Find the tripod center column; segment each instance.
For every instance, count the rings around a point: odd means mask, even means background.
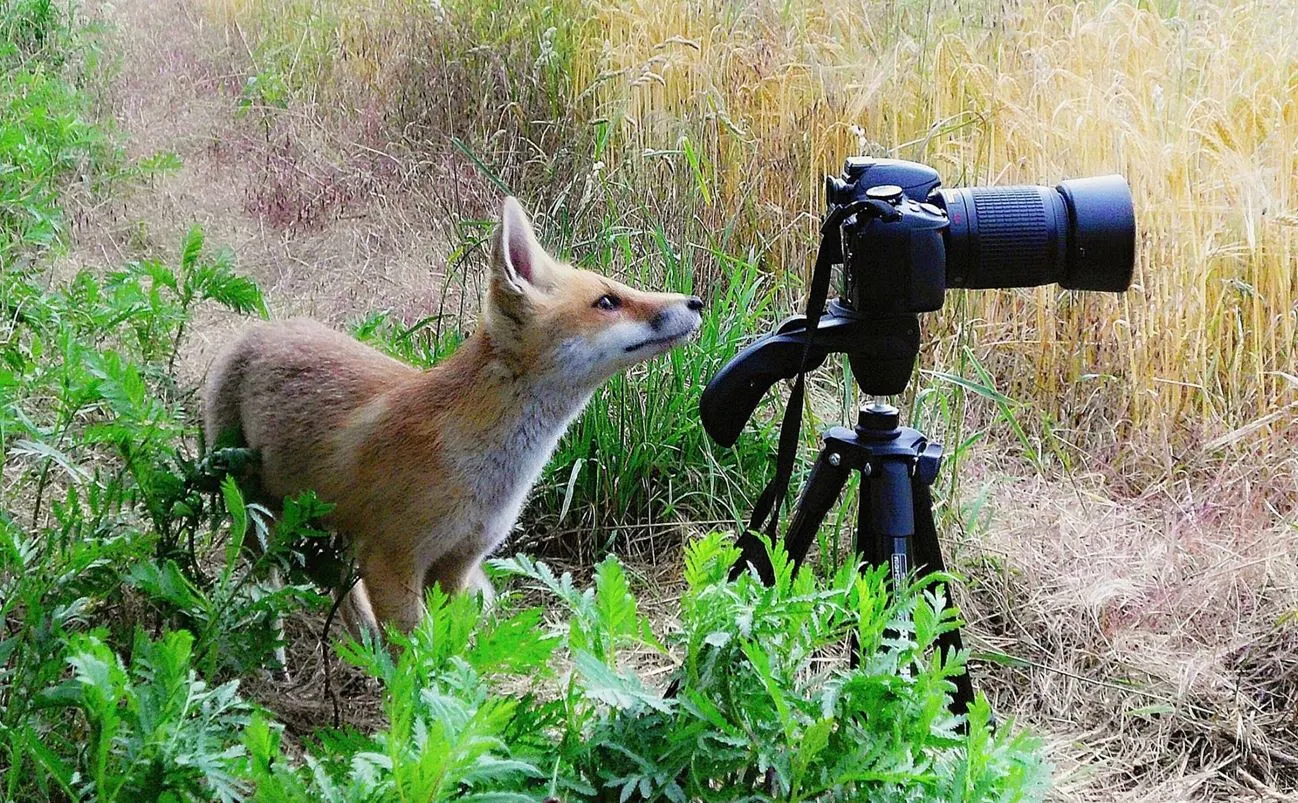
[[[868,470],[864,471],[866,486],[861,490],[869,496],[869,519],[866,528],[886,551],[893,581],[899,586],[905,579],[910,569],[913,537],[915,533],[915,513],[911,482],[913,455],[909,450],[892,448],[892,443],[900,436],[899,411],[893,406],[877,401],[863,406],[859,413],[856,431],[859,440],[875,445]]]

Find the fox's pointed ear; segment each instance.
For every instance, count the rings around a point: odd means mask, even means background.
[[[523,292],[527,285],[543,287],[546,283],[548,256],[537,240],[528,217],[515,197],[507,197],[502,205],[501,220],[494,236],[492,262],[494,273],[506,286],[518,292]]]

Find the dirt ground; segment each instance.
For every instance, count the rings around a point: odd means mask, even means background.
[[[338,325],[374,310],[389,310],[404,319],[435,307],[444,282],[445,238],[428,228],[420,199],[405,192],[389,196],[392,157],[361,145],[363,120],[351,131],[326,131],[307,117],[285,109],[271,126],[255,111],[240,115],[239,102],[245,76],[231,66],[243,63],[242,44],[212,27],[196,4],[182,0],[125,0],[99,9],[114,29],[112,51],[120,61],[105,104],[131,160],[172,153],[179,157],[180,169],[162,172],[82,212],[71,259],[74,263],[112,265],[126,259],[152,257],[175,260],[183,234],[195,223],[203,227],[209,247],[232,247],[238,269],[260,282],[274,317],[304,315]],[[184,356],[189,369],[201,373],[235,321],[213,317],[197,328]]]
[[[1119,497],[1099,473],[1052,484],[990,453],[976,455],[963,466],[962,528],[946,542],[956,569],[971,579],[958,598],[970,623],[966,637],[976,652],[1006,654],[1014,658],[976,662],[977,684],[991,696],[998,711],[1043,735],[1057,768],[1057,798],[1070,800],[1289,799],[1298,792],[1298,626],[1298,579],[1293,466],[1221,471],[1211,481],[1157,478]],[[350,131],[327,130],[306,114],[287,109],[270,125],[255,114],[236,116],[248,51],[185,0],[120,0],[100,10],[112,24],[121,64],[105,104],[132,159],[173,151],[183,165],[81,210],[69,263],[102,266],[145,256],[174,258],[185,229],[202,224],[209,244],[233,247],[240,270],[260,281],[274,316],[309,315],[337,325],[378,308],[416,319],[438,305],[448,251],[443,229],[431,226],[421,188],[390,180],[401,160],[364,144],[364,118]],[[343,719],[363,723],[379,714],[377,690],[336,667],[328,695],[317,642],[318,618],[290,622],[294,683],[267,682],[249,691],[303,732],[333,720],[336,699]],[[185,378],[196,384],[237,321],[214,313],[197,325],[184,356]],[[639,566],[648,607],[670,620],[676,565]]]

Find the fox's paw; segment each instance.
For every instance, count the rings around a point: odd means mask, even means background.
[[[469,571],[465,578],[464,585],[464,590],[469,593],[477,593],[481,595],[483,610],[488,610],[493,607],[497,597],[494,587],[479,564]]]

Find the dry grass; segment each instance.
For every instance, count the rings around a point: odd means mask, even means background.
[[[992,355],[1004,388],[1105,441],[1190,444],[1245,425],[1296,399],[1292,371],[1298,352],[1298,162],[1298,6],[1284,1],[1158,4],[1166,13],[1123,3],[920,3],[867,7],[831,0],[793,3],[612,3],[597,12],[606,45],[574,80],[581,87],[601,73],[618,73],[591,102],[590,115],[621,116],[625,158],[640,159],[645,150],[676,147],[688,135],[707,156],[719,207],[750,206],[780,265],[805,264],[822,173],[836,172],[843,156],[863,150],[931,162],[953,183],[1051,182],[1069,176],[1121,171],[1133,185],[1141,237],[1135,289],[1120,300],[1071,298],[1052,291],[979,295],[967,308],[981,353]],[[1266,436],[1294,421],[1294,409],[1240,440],[1249,449],[1265,448]],[[1113,375],[1116,382],[1083,378],[1094,373]]]
[[[1297,687],[1292,658],[1277,650],[1294,644],[1298,629],[1289,612],[1298,609],[1298,571],[1293,564],[1294,528],[1277,523],[1261,491],[1239,475],[1212,488],[1161,487],[1136,500],[1113,501],[1091,477],[1076,478],[1072,486],[1050,485],[1039,479],[991,480],[993,520],[955,540],[955,561],[971,579],[959,601],[968,620],[974,649],[1013,655],[1012,665],[984,664],[979,678],[1003,713],[1029,723],[1047,738],[1058,766],[1058,797],[1074,800],[1218,799],[1270,789],[1292,795],[1298,787]]]

